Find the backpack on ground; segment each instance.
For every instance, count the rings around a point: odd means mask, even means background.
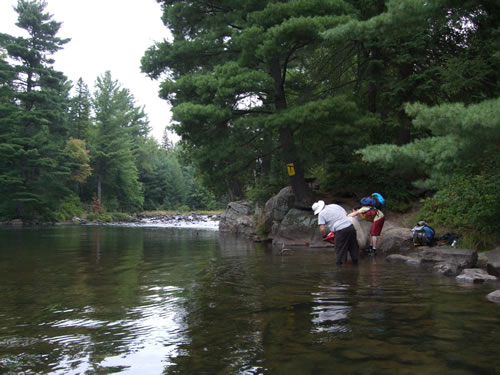
[[[421,221],[412,229],[413,235],[413,242],[414,246],[433,246],[435,239],[435,230],[431,227],[424,222],[426,221]]]
[[[381,194],[377,193],[374,193],[370,196],[361,198],[360,203],[363,206],[369,206],[374,207],[380,209],[385,205],[385,200]]]

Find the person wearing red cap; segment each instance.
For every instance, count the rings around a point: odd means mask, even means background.
[[[324,201],[321,200],[316,202],[312,206],[312,210],[314,211],[314,215],[318,215],[318,222],[321,234],[325,238],[331,230],[334,233],[335,237],[336,264],[341,265],[347,261],[347,254],[349,253],[353,264],[357,264],[359,253],[355,229],[344,208],[336,204],[325,205]]]

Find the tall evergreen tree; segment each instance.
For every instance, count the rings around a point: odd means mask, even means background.
[[[300,76],[303,71],[301,57],[308,51],[313,51],[321,42],[320,33],[328,27],[344,22],[346,15],[354,9],[342,0],[321,1],[307,0],[289,2],[245,1],[238,2],[223,0],[206,2],[165,0],[161,1],[164,7],[164,19],[174,35],[173,42],[164,41],[149,49],[143,59],[143,70],[158,79],[161,73],[168,72],[167,78],[162,85],[162,96],[173,104],[176,131],[183,139],[203,172],[207,170],[218,181],[225,181],[229,191],[236,199],[242,193],[241,182],[246,183],[260,170],[269,171],[271,154],[279,149],[283,165],[282,172],[288,171],[289,181],[295,192],[297,206],[309,208],[310,192],[305,182],[302,161],[304,150],[298,149],[295,134],[298,128],[329,119],[328,103],[305,106],[300,110],[296,108],[309,101],[306,95],[294,99],[292,75]]]
[[[128,90],[121,87],[118,81],[112,79],[109,71],[96,79],[93,106],[95,114],[95,124],[90,138],[91,164],[94,171],[97,199],[110,209],[117,209],[136,210],[142,208],[143,198],[141,185],[138,179],[138,171],[135,162],[134,150],[136,149],[135,138],[145,126],[144,117],[140,115],[141,110],[136,107],[132,96]]]
[[[4,102],[10,107],[7,115],[2,121],[1,131],[3,155],[0,170],[2,177],[2,211],[21,218],[40,216],[46,217],[56,209],[61,199],[70,193],[66,186],[71,172],[63,150],[68,132],[66,115],[67,111],[69,86],[65,76],[51,67],[54,62],[51,56],[70,40],[56,37],[61,24],[52,20],[52,15],[44,12],[47,2],[36,0],[19,0],[15,9],[18,14],[17,26],[27,31],[28,38],[0,34],[1,47],[5,49],[12,65],[3,62],[1,68],[6,70],[1,75],[7,74],[9,85],[3,88],[9,91]]]
[[[78,79],[75,89],[75,95],[71,98],[70,105],[70,110],[69,114],[70,118],[70,136],[77,139],[85,140],[88,136],[88,131],[91,124],[91,99],[88,87],[84,82],[82,78]]]

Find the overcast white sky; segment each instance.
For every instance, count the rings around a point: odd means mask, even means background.
[[[140,60],[147,48],[155,43],[169,37],[168,31],[161,21],[161,7],[155,0],[46,0],[47,4],[45,11],[53,15],[53,20],[63,23],[57,35],[62,38],[71,38],[70,42],[65,45],[64,49],[54,55],[55,62],[54,68],[62,72],[75,83],[81,76],[92,93],[95,79],[109,69],[113,79],[118,81],[122,87],[129,89],[139,106],[144,106],[153,130],[151,134],[160,142],[165,126],[170,123],[171,113],[167,102],[158,97],[159,83],[151,80],[140,71]],[[13,8],[17,4],[17,0],[0,0],[0,32],[21,37],[23,30],[15,26],[17,15]],[[169,138],[174,141],[179,138],[173,134]]]

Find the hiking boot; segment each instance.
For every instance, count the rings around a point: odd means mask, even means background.
[[[370,246],[368,247],[363,249],[364,252],[369,255],[372,255],[373,251],[374,250],[372,246]]]

